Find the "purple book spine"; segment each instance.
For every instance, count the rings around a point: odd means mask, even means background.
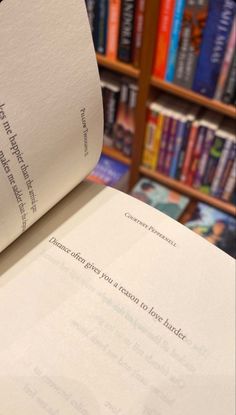
[[[157,169],[159,172],[164,173],[164,167],[166,154],[169,138],[171,127],[173,119],[169,116],[166,116],[165,119],[163,129],[162,138],[161,136],[160,150],[158,162]]]
[[[169,140],[166,156],[164,168],[164,174],[169,175],[170,175],[170,172],[171,164],[174,152],[176,137],[177,132],[178,128],[179,120],[175,119],[174,118],[172,123]]]
[[[204,175],[206,168],[210,151],[211,147],[212,146],[215,134],[215,131],[209,128],[206,134],[205,141],[203,146],[202,153],[196,174],[194,180],[193,185],[195,188],[199,188],[201,186]]]

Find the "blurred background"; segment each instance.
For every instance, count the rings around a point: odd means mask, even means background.
[[[128,193],[179,221],[232,256],[236,257],[235,183],[236,175],[236,108],[236,2],[232,0],[85,0],[100,73],[104,110],[104,144],[101,159],[88,179],[117,188]]]

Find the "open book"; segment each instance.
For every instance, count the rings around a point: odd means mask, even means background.
[[[85,182],[80,184],[98,161],[102,144],[102,104],[98,73],[85,7],[82,0],[58,1],[3,0],[0,4],[0,249],[0,397],[0,415],[234,415],[234,263],[233,259],[172,219],[135,199],[112,189]]]

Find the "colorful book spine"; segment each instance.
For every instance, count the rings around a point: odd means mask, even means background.
[[[198,132],[199,126],[199,121],[194,121],[192,125],[188,141],[188,143],[185,156],[183,167],[181,174],[180,180],[183,182],[186,182],[191,162],[193,152],[197,139]]]
[[[108,17],[108,25],[107,40],[106,55],[109,59],[114,60],[117,58],[118,48],[119,30],[120,22],[120,18],[121,0],[110,0],[109,2]]]
[[[178,165],[178,163],[179,159],[185,131],[186,127],[187,119],[186,117],[182,117],[179,121],[178,128],[176,133],[176,137],[174,151],[170,169],[169,176],[175,178]]]
[[[133,65],[136,67],[139,67],[140,63],[141,54],[142,40],[144,24],[145,3],[145,0],[138,0],[138,2],[136,8],[135,16],[134,31],[134,36],[132,58]]]
[[[162,0],[161,2],[159,18],[157,34],[156,48],[154,64],[153,75],[164,80],[165,76],[167,63],[168,55],[173,18],[175,6],[175,0]]]
[[[188,142],[192,126],[193,121],[191,120],[187,120],[184,132],[184,136],[182,141],[178,159],[177,167],[176,171],[175,176],[176,179],[180,180],[181,176],[181,173],[183,168],[185,156],[187,150]]]
[[[207,127],[203,125],[200,125],[198,130],[198,134],[196,144],[194,148],[190,165],[189,170],[187,176],[186,183],[190,186],[192,186],[194,179],[196,175],[203,150],[203,146],[207,131]]]
[[[164,174],[169,175],[170,173],[171,164],[174,152],[176,136],[177,134],[179,120],[177,118],[173,118],[171,127],[169,140],[166,154],[165,158],[164,169]]]
[[[221,137],[216,134],[210,151],[207,164],[206,169],[200,189],[203,192],[209,194],[210,192],[211,184],[213,180],[218,163],[222,153],[225,142],[225,138]]]
[[[236,17],[235,15],[230,35],[228,42],[227,47],[222,65],[221,67],[220,74],[218,81],[214,98],[218,100],[221,100],[223,95],[226,83],[230,69],[233,58],[235,52],[236,44]]]
[[[181,27],[186,0],[176,0],[175,12],[174,13],[173,26],[170,43],[168,55],[166,73],[165,77],[166,81],[171,82],[172,82],[174,78],[175,66],[177,54],[179,39]]]
[[[122,61],[129,63],[132,61],[132,47],[134,28],[135,6],[135,0],[122,0],[121,9],[120,30],[119,37],[118,58]]]
[[[222,199],[226,201],[228,201],[231,199],[233,192],[235,188],[236,178],[236,159],[235,159],[229,176],[223,193],[222,195]]]
[[[169,137],[172,123],[173,120],[168,111],[165,116],[163,127],[162,135],[161,138],[159,155],[157,167],[157,171],[164,173],[164,169],[166,153],[168,142]]]
[[[223,102],[225,102],[227,104],[232,104],[234,99],[234,96],[236,88],[236,54],[234,54],[233,60],[231,66],[226,84],[225,90],[223,94]]]
[[[235,144],[232,140],[228,139],[227,138],[217,167],[213,181],[211,187],[211,194],[215,197],[220,197],[226,184],[228,177],[234,161],[235,157]]]
[[[219,188],[220,186],[219,193],[219,197],[221,197],[223,193],[226,186],[227,181],[231,171],[234,161],[236,157],[236,146],[234,145],[232,152],[230,152],[227,160],[225,168],[223,172],[223,174],[220,180],[220,183]]]
[[[203,34],[208,13],[208,0],[186,0],[186,4],[184,12],[181,31],[179,41],[174,79],[174,83],[186,88],[192,89],[193,80],[202,41]]]
[[[232,25],[236,5],[234,0],[210,0],[209,13],[206,26],[204,33],[203,40],[199,57],[194,81],[193,86],[193,90],[208,97],[212,98],[214,95],[217,82],[228,39]]]
[[[152,103],[149,108],[148,112],[146,128],[145,137],[144,148],[142,160],[142,164],[146,167],[151,169],[155,169],[155,157],[156,159],[155,150],[155,134],[157,126],[159,115],[160,117],[160,107],[159,107],[154,103]]]
[[[203,146],[202,153],[198,166],[198,167],[193,183],[193,187],[197,188],[201,188],[200,187],[202,183],[206,168],[210,152],[213,142],[215,135],[215,130],[211,128],[208,128]]]

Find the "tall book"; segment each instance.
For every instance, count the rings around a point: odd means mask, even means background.
[[[200,49],[208,12],[208,0],[186,0],[186,5],[184,11],[183,19],[179,42],[178,48],[178,52],[175,69],[174,82],[182,87],[191,89],[192,87],[194,77]]]
[[[144,26],[144,22],[145,8],[146,0],[138,0],[135,13],[134,30],[133,46],[132,57],[132,62],[136,68],[140,66],[141,53],[142,41]]]
[[[118,48],[119,33],[120,21],[120,16],[121,0],[109,0],[108,19],[107,39],[106,56],[110,59],[114,60],[117,58]]]
[[[0,207],[0,324],[1,330],[0,355],[0,412],[7,415],[104,415],[119,414],[140,415],[158,412],[166,415],[193,414],[200,409],[201,415],[234,414],[234,361],[235,265],[232,258],[163,213],[115,189],[82,181],[97,163],[101,153],[103,134],[103,121],[101,89],[90,29],[84,2],[75,0],[70,2],[37,0],[29,5],[29,0],[4,1],[0,5],[1,14],[0,37],[0,136]]]
[[[98,22],[98,26],[97,43],[96,48],[97,52],[101,54],[105,54],[106,52],[107,35],[108,17],[108,0],[100,0],[98,3],[97,16]]]
[[[233,60],[230,68],[228,77],[223,95],[223,102],[227,103],[228,104],[233,104],[235,94],[236,86],[236,54],[234,54]]]
[[[149,105],[147,116],[147,120],[145,133],[145,137],[143,153],[142,158],[142,164],[146,167],[155,170],[158,158],[159,149],[160,143],[160,132],[159,134],[161,120],[164,118],[162,116],[161,118],[162,106],[154,102]]]
[[[162,0],[160,6],[160,12],[158,22],[156,41],[156,50],[154,60],[153,75],[164,80],[165,76],[166,68],[167,64],[169,47],[171,35],[173,20],[175,5],[176,0]]]
[[[132,52],[133,38],[134,30],[135,8],[135,0],[122,0],[121,7],[120,29],[119,36],[118,58],[123,61],[129,63],[132,61]]]
[[[228,42],[224,58],[221,66],[219,79],[218,80],[215,93],[214,98],[218,100],[221,100],[223,95],[230,69],[235,53],[236,43],[236,15],[235,15]]]
[[[171,82],[173,81],[174,77],[175,67],[177,55],[179,39],[180,35],[181,27],[186,0],[177,0],[175,6],[175,8],[173,20],[173,24],[170,43],[168,54],[167,64],[165,76],[166,81]]]
[[[210,0],[209,7],[209,12],[198,61],[193,86],[193,90],[210,98],[214,97],[215,90],[219,75],[222,61],[224,56],[236,8],[236,4],[234,0]]]

